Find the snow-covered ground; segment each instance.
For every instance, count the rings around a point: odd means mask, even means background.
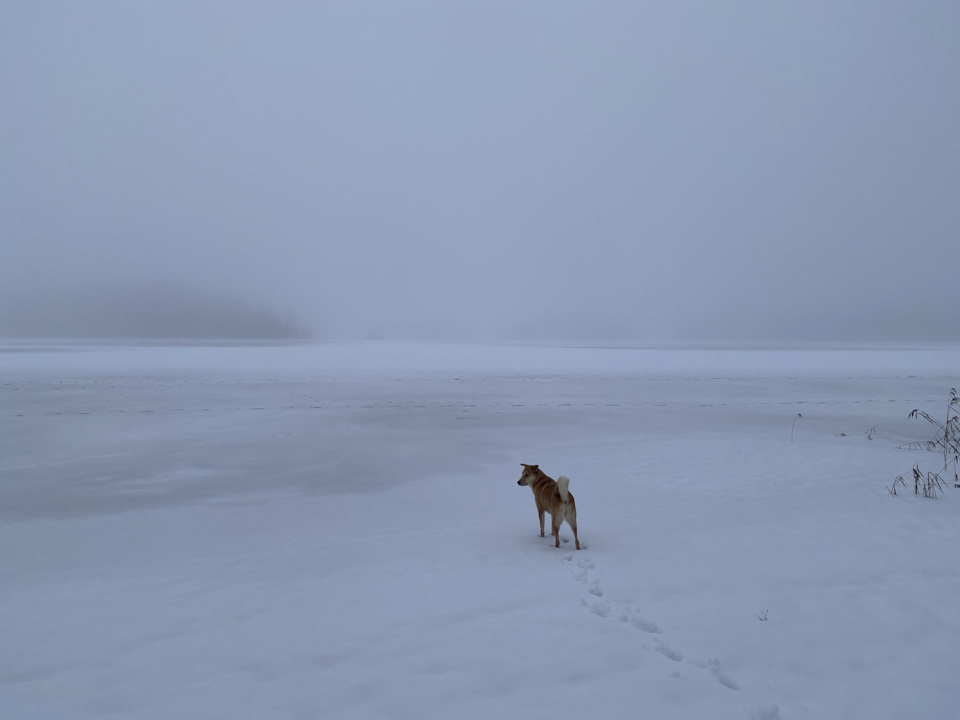
[[[960,348],[655,349],[363,344],[166,347],[0,344],[0,717],[7,718],[483,718],[954,718],[960,707],[960,489],[934,500],[890,496],[886,487],[915,464],[938,470],[937,455],[895,448],[931,436],[931,426],[906,419],[915,406],[942,415],[950,387],[960,385]],[[566,525],[560,550],[540,536],[532,494],[516,484],[523,461],[572,478],[583,551],[574,551]]]

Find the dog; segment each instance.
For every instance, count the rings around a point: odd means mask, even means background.
[[[517,485],[530,487],[533,492],[540,521],[540,536],[544,538],[544,511],[549,512],[552,520],[552,533],[555,539],[555,547],[560,548],[559,531],[562,522],[566,520],[573,532],[576,543],[576,549],[581,550],[577,532],[576,509],[573,495],[568,492],[569,478],[561,475],[556,482],[539,469],[538,465],[529,465],[521,463],[524,469]]]

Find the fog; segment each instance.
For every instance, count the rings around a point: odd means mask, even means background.
[[[6,1],[0,10],[0,335],[399,338],[530,341],[960,340],[956,295],[960,247],[960,5],[954,2],[553,2],[91,3]]]

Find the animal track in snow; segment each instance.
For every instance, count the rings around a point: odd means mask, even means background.
[[[714,657],[702,664],[694,663],[696,665],[707,668],[719,682],[729,688],[735,691],[740,691],[739,685],[727,675],[723,671],[720,661]]]
[[[576,553],[568,552],[562,558],[564,563],[569,563],[571,567],[571,576],[576,582],[584,587],[585,595],[581,599],[581,606],[597,617],[616,620],[647,635],[662,636],[662,631],[658,625],[639,614],[636,608],[606,600],[599,572],[590,554],[585,552]],[[704,661],[686,658],[683,654],[670,645],[661,637],[657,637],[652,643],[643,642],[642,648],[657,652],[673,662],[682,663],[706,671],[720,683],[731,690],[740,691],[740,685],[723,671],[720,661],[714,657]]]
[[[598,602],[592,602],[585,600],[581,600],[581,604],[596,616],[605,618],[610,616],[611,609],[608,603],[602,601]]]
[[[684,659],[683,658],[682,654],[665,644],[665,643],[660,642],[654,647],[658,652],[673,661],[678,662]]]

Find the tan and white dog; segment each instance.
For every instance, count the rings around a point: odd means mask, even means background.
[[[555,547],[560,547],[559,530],[562,523],[565,519],[573,531],[577,549],[581,549],[577,533],[576,508],[573,495],[568,492],[569,478],[561,475],[556,482],[539,469],[538,465],[529,465],[521,463],[524,469],[517,485],[530,487],[533,492],[540,521],[540,535],[544,538],[544,511],[549,512],[552,520],[552,533],[555,539]]]

